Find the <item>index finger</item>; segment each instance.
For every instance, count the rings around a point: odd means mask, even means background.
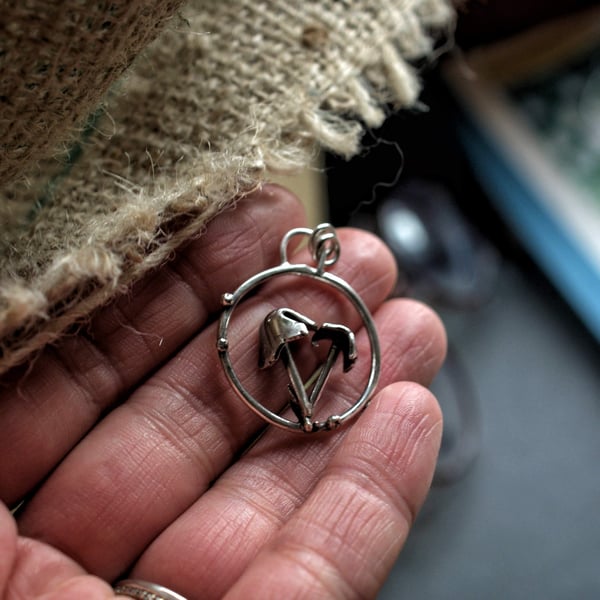
[[[203,326],[220,305],[220,292],[242,281],[250,274],[277,262],[279,240],[289,228],[304,224],[303,211],[296,198],[283,188],[268,186],[239,202],[238,209],[224,213],[210,223],[205,234],[185,248],[175,259],[136,285],[131,292],[97,314],[86,330],[43,352],[27,373],[22,369],[5,378],[6,386],[0,393],[0,499],[9,504],[15,503],[42,480],[104,413],[148,374],[165,361]]]

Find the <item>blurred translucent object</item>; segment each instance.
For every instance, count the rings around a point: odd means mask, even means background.
[[[500,260],[497,252],[466,220],[457,209],[449,192],[439,184],[421,180],[412,180],[395,188],[382,202],[378,208],[376,216],[376,230],[390,247],[397,260],[400,271],[399,294],[416,297],[435,303],[462,309],[475,308],[485,303],[493,293],[498,275]]]

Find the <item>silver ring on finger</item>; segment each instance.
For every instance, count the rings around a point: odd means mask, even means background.
[[[113,588],[115,595],[120,595],[139,600],[186,600],[185,597],[161,585],[142,580],[134,579],[127,579],[118,582]]]

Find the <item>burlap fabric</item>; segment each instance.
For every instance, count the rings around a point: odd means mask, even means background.
[[[317,144],[347,156],[357,151],[362,127],[381,124],[386,105],[413,106],[420,90],[414,62],[432,52],[432,33],[449,30],[453,12],[445,0],[193,0],[183,5],[179,0],[67,0],[51,3],[40,0],[3,1],[0,24],[0,373],[21,361],[147,272],[168,259],[179,244],[200,232],[212,216],[261,183],[267,170],[293,170],[308,164]]]

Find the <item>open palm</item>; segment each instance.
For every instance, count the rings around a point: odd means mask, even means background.
[[[373,598],[400,550],[430,483],[441,434],[441,418],[437,404],[424,387],[438,370],[445,352],[444,332],[436,316],[426,307],[405,299],[386,300],[395,282],[394,258],[374,236],[355,230],[339,231],[343,254],[333,269],[361,294],[379,328],[383,359],[380,388],[368,409],[351,425],[331,433],[303,435],[268,427],[234,395],[220,366],[215,344],[221,293],[233,290],[249,276],[278,263],[279,240],[291,228],[303,225],[302,210],[290,193],[269,185],[213,221],[205,234],[111,305],[98,312],[85,329],[43,352],[30,367],[8,374],[0,391],[0,498],[9,506],[28,498],[15,523],[6,508],[0,506],[0,597],[10,599],[114,598],[109,583],[126,574],[165,585],[190,598]],[[336,307],[335,298],[299,280],[270,283],[242,303],[235,326],[241,339],[247,339],[257,315],[288,304],[331,315],[357,329],[361,319]],[[256,355],[245,351],[238,358],[240,376],[281,410],[288,402],[285,382],[271,385],[256,369]],[[342,402],[352,402],[364,384],[365,369],[359,362],[346,376],[338,372],[327,385]],[[369,353],[366,333],[359,328],[356,335],[357,350]]]

